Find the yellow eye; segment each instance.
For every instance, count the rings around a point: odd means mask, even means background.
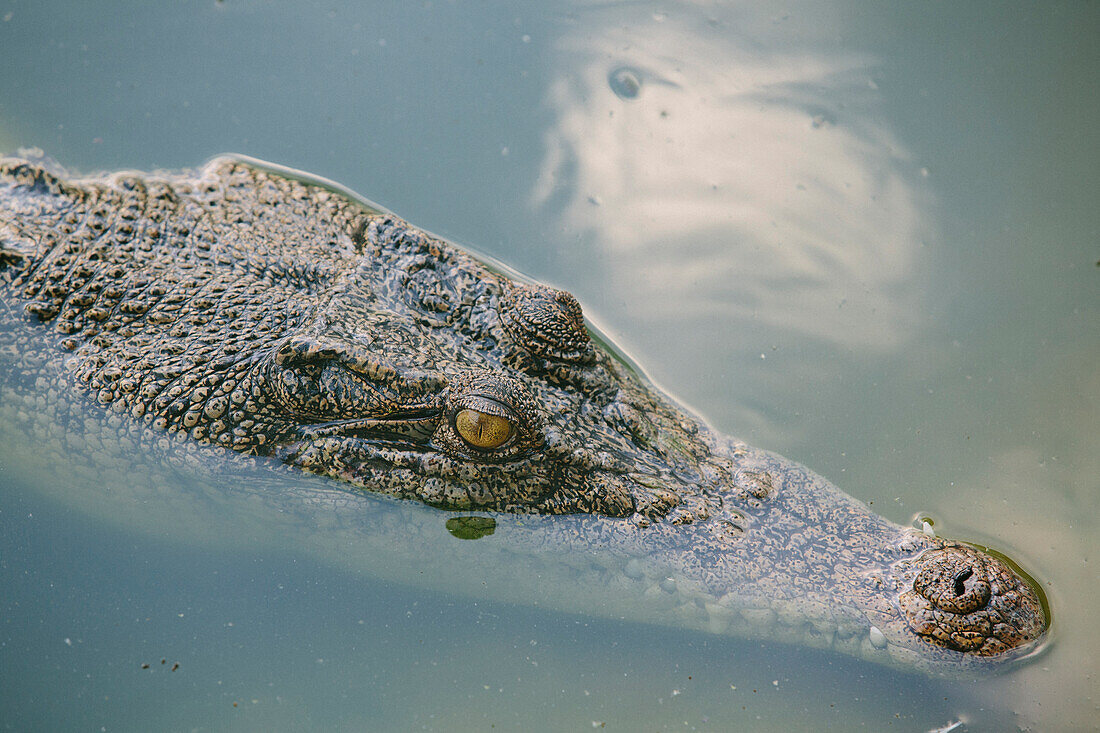
[[[467,408],[459,411],[455,417],[455,428],[461,437],[472,446],[483,449],[494,449],[503,445],[512,437],[514,430],[512,423],[506,418]]]

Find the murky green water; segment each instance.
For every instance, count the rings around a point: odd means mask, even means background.
[[[604,618],[483,600],[436,578],[372,566],[368,548],[322,541],[340,529],[278,522],[244,504],[200,527],[155,492],[136,501],[25,480],[27,444],[0,447],[0,724],[12,730],[100,729],[587,730],[855,729],[925,731],[962,720],[968,730],[1084,730],[1097,721],[1096,549],[1100,419],[1099,95],[1100,7],[1090,4],[923,3],[910,7],[847,3],[761,10],[755,3],[269,3],[61,3],[0,0],[0,150],[33,145],[76,170],[192,166],[226,150],[274,160],[338,180],[431,230],[474,246],[537,278],[562,286],[662,384],[727,432],[802,461],[897,522],[930,513],[943,533],[992,544],[1017,558],[1043,581],[1055,609],[1054,643],[1041,659],[1008,675],[977,683],[931,681],[833,655]],[[395,515],[429,534],[424,548],[447,548],[445,530],[430,509],[405,507]],[[487,583],[499,583],[510,569],[486,561]]]

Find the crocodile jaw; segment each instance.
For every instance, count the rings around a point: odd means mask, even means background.
[[[753,509],[741,506],[731,519],[728,507],[695,524],[670,527],[657,523],[624,543],[632,551],[620,571],[648,602],[663,602],[678,618],[678,623],[714,633],[776,640],[836,651],[900,668],[953,677],[1001,671],[1040,650],[1049,621],[1039,591],[1007,562],[974,546],[929,536],[886,520],[820,477],[788,459],[738,444],[739,462],[771,477],[775,492]],[[742,529],[732,537],[728,527],[732,520]]]

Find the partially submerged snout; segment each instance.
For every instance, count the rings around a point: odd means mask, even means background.
[[[899,602],[910,630],[931,643],[948,649],[986,657],[997,655],[1037,640],[1048,624],[1041,600],[1036,590],[1001,559],[963,544],[948,544],[925,552],[913,563],[917,571],[911,589],[901,594]]]
[[[701,625],[713,632],[775,639],[831,649],[892,666],[952,677],[1000,671],[1038,651],[1049,623],[1047,604],[1038,585],[1008,559],[982,548],[929,535],[891,522],[793,461],[734,442],[713,447],[739,466],[719,490],[721,499],[708,518],[676,529],[683,537],[667,553],[651,553],[647,557],[664,561],[655,576],[659,583],[662,571],[677,579],[682,606],[692,601],[705,617]],[[672,531],[659,522],[649,532]]]

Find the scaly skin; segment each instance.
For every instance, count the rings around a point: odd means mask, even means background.
[[[715,630],[790,638],[935,672],[993,668],[1032,651],[1048,625],[1036,591],[1000,559],[966,545],[924,535],[889,522],[797,464],[717,434],[659,393],[614,353],[592,342],[575,298],[565,292],[517,281],[331,184],[245,159],[220,158],[196,173],[154,176],[127,174],[67,182],[27,160],[0,160],[0,377],[50,396],[83,393],[111,430],[149,429],[319,473],[374,491],[452,509],[588,517],[553,538],[561,547],[619,547],[625,556],[650,558],[644,569],[636,560],[621,569],[628,578],[659,568],[673,573]]]

